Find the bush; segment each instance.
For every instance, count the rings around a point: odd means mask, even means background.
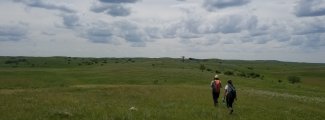
[[[260,74],[252,72],[247,75],[252,78],[256,78],[260,77]]]
[[[220,74],[221,72],[217,70],[215,72],[216,74]]]
[[[160,80],[155,80],[154,79],[153,84],[157,85],[159,81]]]
[[[300,83],[301,82],[300,77],[294,76],[289,76],[288,79],[289,83],[295,84],[296,83]]]
[[[246,74],[243,72],[241,72],[237,74],[237,76],[244,77],[246,77]]]
[[[227,71],[223,73],[226,75],[233,75],[235,74],[231,71]]]
[[[251,70],[255,69],[252,67],[247,67],[247,69]]]
[[[200,70],[203,72],[206,68],[205,65],[201,64],[200,66]]]

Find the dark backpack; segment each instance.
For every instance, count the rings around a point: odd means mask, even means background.
[[[235,87],[229,84],[228,85],[228,90],[227,88],[228,94],[230,94],[234,96],[235,99],[236,97],[236,91]]]

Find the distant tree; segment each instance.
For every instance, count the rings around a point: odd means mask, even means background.
[[[203,72],[206,68],[204,64],[201,64],[200,66],[200,70]]]
[[[278,80],[279,83],[283,82],[281,81],[283,80]]]
[[[194,58],[193,58],[189,58],[189,60],[198,60]]]
[[[289,83],[295,84],[296,83],[300,83],[301,82],[300,77],[294,76],[290,76],[286,79],[288,79]]]
[[[205,69],[210,72],[213,70],[209,68]]]
[[[182,62],[185,62],[185,56],[182,56]]]

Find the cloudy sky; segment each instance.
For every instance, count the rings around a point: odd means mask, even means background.
[[[178,58],[182,56],[198,58],[209,58],[255,60],[273,60],[307,62],[320,62],[325,63],[325,0],[0,0],[0,56],[62,56],[85,57],[174,57]]]

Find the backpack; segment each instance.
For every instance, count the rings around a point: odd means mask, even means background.
[[[214,92],[220,92],[221,82],[220,80],[214,80],[212,84],[212,88]]]
[[[229,84],[228,85],[228,90],[227,88],[228,94],[230,94],[234,96],[235,99],[236,97],[236,91],[235,87]]]

